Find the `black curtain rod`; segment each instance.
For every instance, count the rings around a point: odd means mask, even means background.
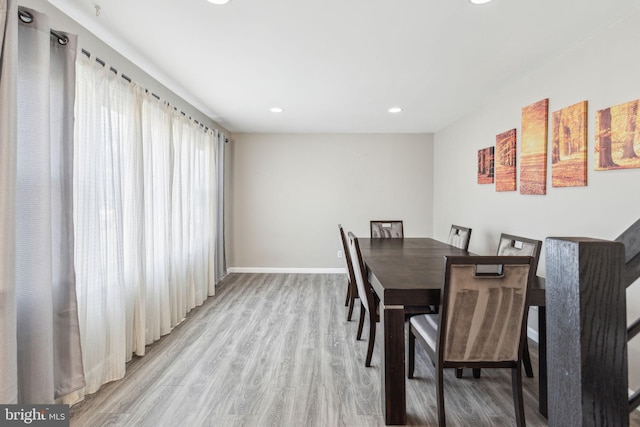
[[[105,61],[97,57],[95,57],[95,61],[101,65],[102,67],[106,67],[106,65],[107,65]],[[122,78],[130,83],[132,83],[132,79],[123,73],[120,74]],[[81,51],[87,58],[91,58],[91,56],[90,52],[89,52],[83,48]],[[113,67],[110,66],[109,68],[114,74],[118,74],[118,70]],[[158,95],[152,93],[152,95],[158,99],[159,100],[160,99]]]

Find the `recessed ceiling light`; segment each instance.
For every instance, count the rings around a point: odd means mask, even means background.
[[[229,0],[206,0],[209,2],[213,4],[219,5],[223,5],[229,2]]]
[[[396,107],[392,107],[391,109],[390,107],[388,111],[391,113],[397,113],[402,112],[402,108]]]
[[[471,3],[478,5],[488,3],[492,0],[470,0]]]
[[[282,113],[284,110],[282,108],[278,107],[274,107],[270,109],[271,112],[276,113]]]

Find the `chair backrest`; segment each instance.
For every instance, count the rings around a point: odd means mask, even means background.
[[[533,257],[510,256],[506,257],[488,256],[446,256],[438,337],[438,356],[442,362],[507,362],[520,360],[526,324],[526,303],[527,289],[534,277]],[[496,273],[479,273],[480,266],[493,266],[499,266]]]
[[[456,247],[461,249],[468,250],[470,238],[472,230],[471,228],[464,227],[456,225],[452,225],[450,231],[448,239],[448,244]]]
[[[403,229],[403,220],[371,220],[370,223],[371,238],[404,238]]]
[[[368,313],[373,306],[373,292],[369,284],[365,266],[362,257],[357,237],[352,232],[348,232],[348,238],[351,258],[353,266],[353,270],[357,288],[360,299]]]
[[[500,237],[499,246],[498,245],[497,255],[502,256],[531,256],[534,258],[535,262],[533,266],[534,273],[536,274],[542,246],[542,241],[502,233]]]
[[[338,226],[342,244],[343,246],[344,258],[348,275],[349,283],[356,283],[354,273],[352,259],[350,249],[342,226],[339,224]]]

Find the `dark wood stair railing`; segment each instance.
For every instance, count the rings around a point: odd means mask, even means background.
[[[629,412],[631,412],[640,406],[640,388],[632,394],[629,399]],[[640,331],[640,317],[628,328],[628,341],[634,338]]]
[[[640,276],[640,219],[614,240],[623,243],[625,248],[624,284],[627,288],[636,281]],[[632,325],[628,327],[627,335],[628,342],[640,333],[640,319],[637,319]],[[640,390],[637,390],[634,394],[629,397],[629,413],[640,406]]]
[[[629,427],[628,378],[628,344],[626,306],[626,289],[624,285],[625,245],[621,242],[583,237],[547,237],[545,241],[546,255],[546,323],[553,326],[546,328],[548,392],[548,427],[581,426],[604,426]],[[598,366],[604,369],[593,369]]]
[[[640,277],[640,219],[621,234],[615,241],[623,243],[625,247],[625,280],[625,286],[628,287]]]

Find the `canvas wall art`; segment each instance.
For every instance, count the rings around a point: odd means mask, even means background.
[[[500,192],[511,191],[515,191],[517,186],[516,179],[516,128],[497,135],[496,140],[495,153],[496,151],[495,174],[496,191]]]
[[[477,173],[477,180],[478,184],[490,184],[494,183],[494,146],[478,150]]]
[[[640,168],[640,126],[638,122],[638,104],[640,100],[636,100],[597,111],[596,116],[595,159],[595,170],[601,170]]]
[[[587,186],[587,100],[577,103],[552,113],[552,151],[551,155],[552,171],[552,187]]]
[[[520,160],[520,194],[542,195],[546,194],[547,156],[548,130],[548,98],[522,108],[522,115],[521,151]]]

